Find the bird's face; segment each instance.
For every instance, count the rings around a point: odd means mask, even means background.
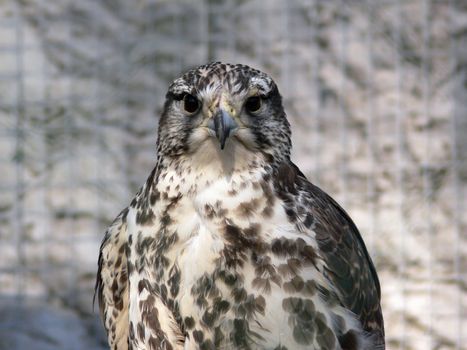
[[[183,155],[190,155],[215,149],[217,155],[232,154],[233,150],[240,148],[244,151],[265,155],[278,161],[280,157],[290,157],[290,127],[285,115],[277,86],[268,75],[244,65],[233,65],[216,62],[193,69],[174,81],[169,88],[163,114],[159,126],[159,152],[166,156],[175,157]]]

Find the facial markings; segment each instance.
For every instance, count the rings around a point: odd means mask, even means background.
[[[168,97],[188,93],[198,98],[201,105],[200,110],[188,117],[181,104],[173,103],[173,99],[168,99],[160,124],[159,140],[158,144],[159,152],[167,155],[176,156],[195,151],[206,141],[213,136],[212,118],[218,113],[221,108],[231,115],[237,125],[234,132],[230,132],[229,137],[233,138],[247,149],[260,152],[274,163],[278,163],[290,156],[290,126],[285,116],[280,95],[274,82],[268,75],[257,70],[241,64],[234,65],[215,62],[189,71],[173,82],[169,88]],[[258,108],[247,110],[246,106],[248,98],[252,96],[260,96],[261,100]]]

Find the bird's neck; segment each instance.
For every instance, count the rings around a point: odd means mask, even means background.
[[[253,180],[268,173],[272,173],[272,166],[268,161],[268,157],[264,153],[251,151],[240,145],[227,147],[223,150],[215,143],[207,142],[194,152],[175,157],[166,157],[160,159],[157,179],[155,179],[157,187],[172,188],[183,195],[198,192],[207,186],[217,181],[236,182],[239,178],[243,181]]]

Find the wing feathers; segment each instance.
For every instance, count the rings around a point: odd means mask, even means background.
[[[384,328],[380,302],[380,284],[373,264],[359,231],[347,213],[328,195],[316,186],[309,182],[303,174],[292,162],[284,163],[278,168],[276,176],[276,188],[279,196],[288,204],[296,202],[307,207],[309,213],[313,219],[313,230],[320,250],[320,254],[326,263],[326,275],[340,296],[340,301],[344,307],[352,311],[362,323],[364,329],[375,338],[375,342],[384,348]]]

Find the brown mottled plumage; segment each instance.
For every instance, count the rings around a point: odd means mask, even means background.
[[[102,317],[111,349],[384,349],[384,330],[380,301],[380,289],[377,274],[357,228],[342,208],[324,192],[309,182],[290,160],[290,129],[277,87],[269,76],[250,67],[216,62],[191,70],[172,83],[169,89],[159,127],[156,166],[128,208],[121,213],[107,231],[101,247],[96,287]]]

